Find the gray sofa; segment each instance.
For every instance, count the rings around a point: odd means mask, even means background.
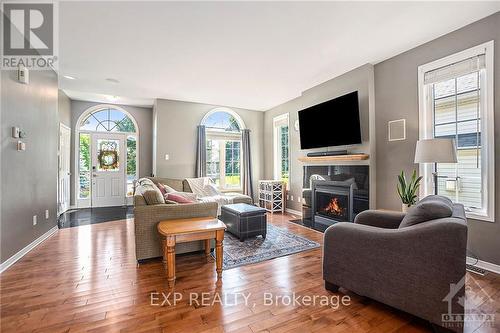
[[[152,188],[144,184],[137,182],[134,189],[134,211],[135,243],[136,257],[137,261],[162,256],[160,240],[157,230],[157,225],[159,221],[183,218],[202,217],[217,217],[218,205],[216,202],[197,202],[188,204],[166,203],[162,200],[162,196],[157,187]],[[154,177],[146,177],[156,184],[161,183],[169,186],[175,190],[181,192],[192,192],[187,181],[185,180]],[[176,254],[199,251],[203,249],[203,241],[193,241],[195,242],[183,243],[176,245]],[[252,204],[252,199],[248,196],[235,193],[230,195],[232,195],[234,203],[247,203]]]
[[[409,209],[408,214],[386,211],[365,211],[357,215],[354,223],[337,223],[326,230],[324,236],[323,275],[326,290],[337,291],[340,286],[359,294],[376,300],[429,321],[436,328],[440,329],[444,326],[453,331],[462,332],[461,323],[450,324],[443,320],[443,316],[449,313],[450,305],[452,314],[463,314],[464,279],[466,271],[467,226],[464,208],[459,204],[453,204],[449,199],[438,196],[428,196]]]

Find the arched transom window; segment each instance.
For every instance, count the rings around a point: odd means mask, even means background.
[[[207,176],[211,178],[220,189],[227,190],[240,190],[242,186],[241,183],[241,130],[245,128],[242,120],[236,112],[226,108],[216,108],[207,113],[201,122],[206,128],[206,136],[207,140],[206,144]]]
[[[80,125],[80,130],[85,131],[116,132],[135,133],[136,129],[133,121],[126,114],[119,110],[111,108],[105,108],[93,112],[88,115],[85,119],[83,119]]]

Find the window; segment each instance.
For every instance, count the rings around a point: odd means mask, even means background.
[[[116,109],[110,108],[106,108],[95,111],[91,113],[81,122],[80,129],[82,131],[116,132],[121,132],[132,133],[136,131],[135,126],[132,120],[125,114],[121,111]]]
[[[90,135],[87,133],[79,133],[79,143],[80,147],[79,152],[79,199],[88,199],[90,194],[90,167],[91,163],[90,161],[91,157],[90,152]]]
[[[244,127],[242,120],[236,113],[229,109],[223,108],[218,108],[207,113],[201,123],[206,127],[206,134],[207,142],[206,144],[207,174],[221,190],[240,190],[242,186],[241,181],[241,160],[242,156],[241,149],[241,131]]]
[[[489,221],[494,221],[494,139],[493,116],[493,56],[492,58],[493,41],[423,66],[419,67],[420,109],[420,138],[453,138],[457,148],[458,163],[454,164],[440,163],[436,165],[421,165],[421,173],[425,179],[421,195],[432,194],[432,184],[429,180],[431,172],[438,171],[438,194],[446,196],[455,202],[461,203],[465,206],[468,217]]]
[[[137,157],[137,140],[135,136],[128,135],[126,140],[127,162],[127,168],[126,172],[127,184],[127,196],[133,196],[133,183],[137,176],[137,169],[136,165]]]
[[[274,180],[282,180],[288,184],[289,178],[289,119],[288,114],[284,114],[273,119],[274,160]]]

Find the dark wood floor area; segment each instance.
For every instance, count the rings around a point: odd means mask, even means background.
[[[265,306],[263,295],[267,292],[277,295],[312,295],[343,296],[325,291],[321,274],[321,248],[255,264],[224,271],[222,283],[216,284],[215,262],[210,262],[201,254],[177,256],[177,279],[175,289],[183,298],[175,306],[166,304],[162,306],[151,305],[151,292],[168,292],[164,270],[159,259],[136,266],[134,251],[134,232],[132,219],[63,229],[35,249],[1,275],[1,332],[249,332],[429,332],[425,322],[381,304],[349,293],[353,304],[336,309],[326,306],[281,305]],[[466,328],[465,332],[498,332],[500,328],[500,276],[489,274],[484,277],[468,274],[467,287],[468,310],[475,312],[497,313],[494,326],[477,323]],[[289,222],[287,216],[275,215],[269,218],[274,224],[291,230],[308,238],[322,243],[322,234]],[[189,303],[189,295],[202,296],[209,292],[208,300],[213,306]],[[215,295],[238,295],[250,295],[247,305],[242,297],[226,299],[225,306],[218,303]]]

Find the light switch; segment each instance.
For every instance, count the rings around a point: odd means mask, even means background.
[[[24,151],[26,150],[26,146],[25,142],[19,141],[17,143],[17,150],[20,151]]]
[[[167,160],[168,161],[170,157],[169,158],[169,154],[165,154],[165,158],[164,156],[165,160]]]
[[[33,218],[33,226],[36,226],[37,224],[37,215],[34,215]]]
[[[45,210],[45,218],[48,219],[49,219],[49,210]]]

